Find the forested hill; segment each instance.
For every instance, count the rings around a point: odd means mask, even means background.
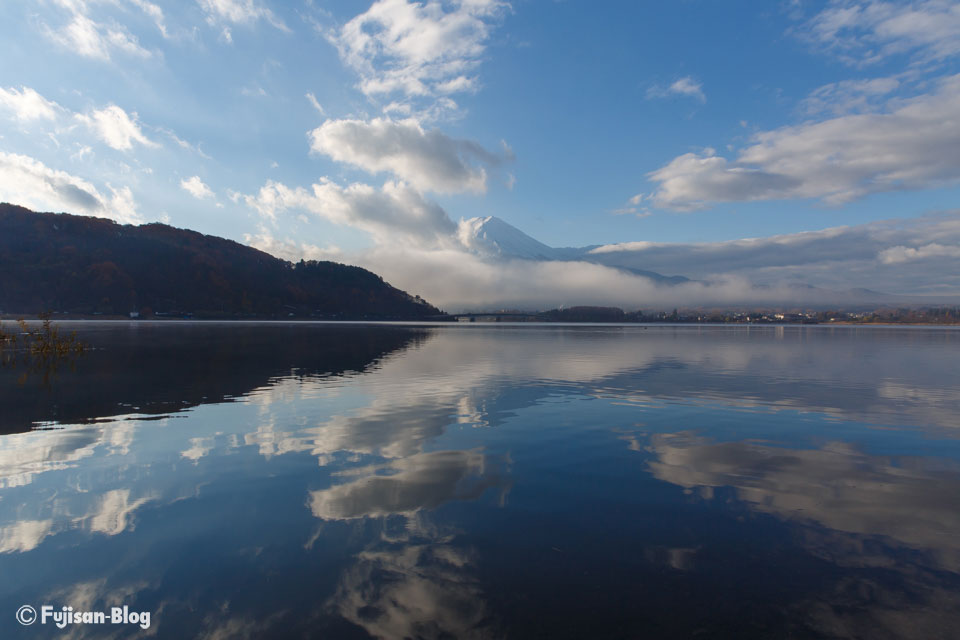
[[[16,205],[0,204],[0,313],[28,314],[46,311],[92,314],[126,315],[135,310],[143,316],[188,315],[199,317],[273,318],[285,317],[355,319],[420,319],[441,314],[437,308],[386,283],[381,277],[364,269],[331,262],[302,261],[295,264],[230,240],[159,224],[123,225],[101,218],[34,212]]]

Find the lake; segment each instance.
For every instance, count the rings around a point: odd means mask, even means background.
[[[0,638],[66,637],[251,638],[951,638],[960,626],[960,333],[950,328],[791,326],[386,325],[293,323],[66,322],[93,350],[53,371],[0,370]],[[104,624],[16,623],[22,605],[108,614]],[[109,620],[113,606],[149,614],[149,626]]]

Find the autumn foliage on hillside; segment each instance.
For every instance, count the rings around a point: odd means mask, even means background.
[[[292,263],[230,240],[159,224],[123,225],[104,219],[63,214],[37,213],[14,205],[0,204],[0,312],[10,314],[49,311],[83,314],[126,315],[134,310],[146,316],[190,314],[203,317],[420,318],[441,314],[438,309],[387,284],[381,277],[364,269],[331,262],[305,261]]]

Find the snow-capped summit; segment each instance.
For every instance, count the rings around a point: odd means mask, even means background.
[[[458,240],[468,249],[478,254],[493,257],[509,257],[533,260],[549,260],[562,259],[557,250],[538,241],[502,220],[494,216],[488,216],[461,220],[458,227]]]
[[[555,248],[542,243],[495,216],[469,218],[459,222],[457,234],[460,242],[466,249],[485,258],[498,259],[521,259],[539,261],[579,261],[599,264],[643,276],[664,284],[677,284],[688,280],[681,276],[667,276],[644,269],[642,264],[634,264],[639,261],[629,254],[625,256],[618,253],[591,253],[598,246]]]

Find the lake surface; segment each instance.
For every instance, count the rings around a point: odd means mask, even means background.
[[[66,323],[95,349],[54,372],[0,371],[0,638],[66,637],[255,638],[956,638],[960,620],[960,330],[862,327],[532,326],[148,323]],[[124,606],[151,614],[149,630],[133,624],[19,625],[14,615],[23,604],[94,612]]]

